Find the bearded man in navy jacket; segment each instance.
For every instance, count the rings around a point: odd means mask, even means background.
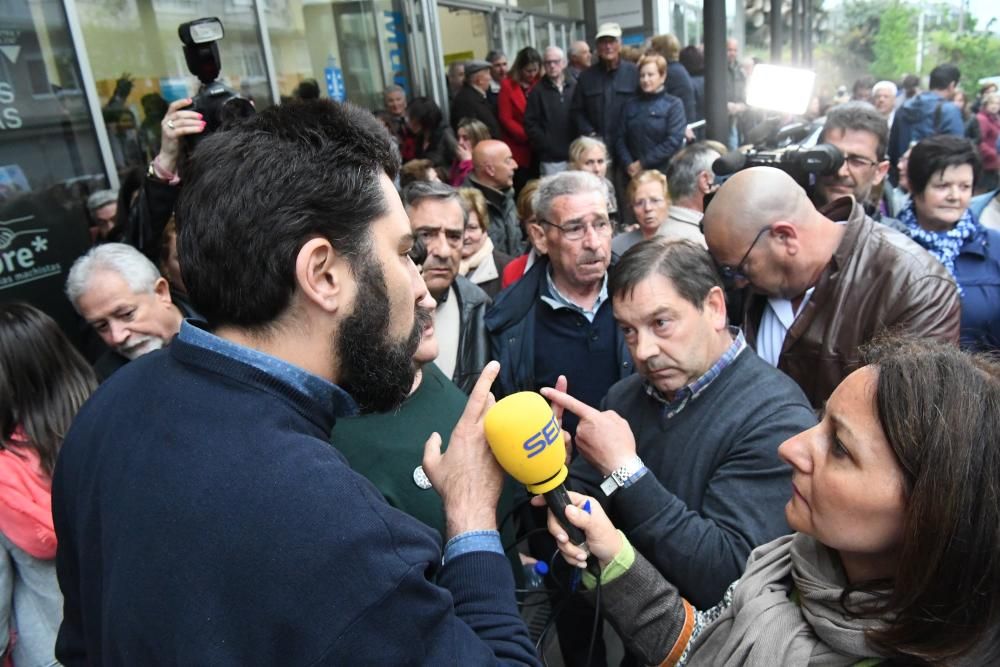
[[[177,212],[181,269],[192,301],[208,321],[205,329],[186,321],[171,347],[130,363],[99,390],[80,412],[64,443],[53,481],[53,512],[58,539],[57,568],[66,606],[55,655],[64,664],[359,665],[538,664],[516,606],[513,579],[496,531],[495,505],[504,479],[483,438],[482,422],[497,364],[488,364],[443,454],[437,433],[428,440],[422,467],[443,499],[448,541],[443,554],[436,533],[391,506],[327,441],[337,416],[393,409],[406,395],[414,378],[411,358],[420,336],[413,309],[427,290],[408,254],[413,240],[404,209],[392,185],[400,164],[387,133],[367,111],[326,101],[280,105],[202,141],[185,174]]]

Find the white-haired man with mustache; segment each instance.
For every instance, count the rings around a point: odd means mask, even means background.
[[[607,290],[611,250],[612,225],[608,213],[607,190],[602,180],[586,172],[569,171],[543,178],[536,195],[535,213],[537,221],[528,225],[528,232],[540,258],[520,280],[499,294],[485,317],[493,359],[499,360],[502,367],[493,392],[502,395],[554,385],[559,376],[565,376],[574,395],[588,405],[598,406],[610,386],[633,372],[633,366],[623,336],[615,323]],[[575,429],[576,418],[568,413],[563,426],[569,433]]]
[[[109,243],[95,247],[75,261],[68,275],[65,290],[73,306],[110,349],[95,362],[95,369],[102,380],[131,360],[168,345],[179,331],[182,320],[188,317],[201,319],[194,311],[182,311],[182,301],[174,302],[168,283],[153,263],[136,248],[122,243]]]

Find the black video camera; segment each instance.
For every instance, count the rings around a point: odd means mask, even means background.
[[[224,37],[222,22],[214,16],[195,20],[179,25],[178,32],[189,71],[203,83],[188,109],[201,113],[206,123],[205,129],[201,134],[186,135],[192,149],[204,135],[229,126],[233,122],[247,118],[254,113],[253,105],[234,90],[217,81],[221,68],[221,62],[217,42]]]
[[[714,161],[712,169],[716,176],[729,176],[743,169],[758,166],[767,166],[782,169],[810,193],[817,177],[836,174],[843,164],[844,158],[839,149],[829,144],[820,144],[805,146],[801,144],[812,132],[812,126],[798,123],[784,127],[767,125],[754,132],[751,139],[756,139],[751,147],[744,151],[732,151]]]

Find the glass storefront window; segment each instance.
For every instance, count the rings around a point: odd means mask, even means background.
[[[338,81],[342,81],[344,89],[341,98],[372,109],[382,108],[382,92],[387,84],[395,83],[409,89],[409,69],[403,16],[390,0],[331,1],[327,0],[265,0],[268,29],[280,94],[284,97],[294,96],[301,82],[311,79],[317,82],[322,97],[337,97],[340,92]]]
[[[120,172],[136,167],[144,167],[158,151],[161,120],[169,102],[196,94],[201,83],[188,71],[177,30],[179,24],[198,18],[216,16],[223,22],[225,33],[218,45],[222,64],[220,81],[253,101],[259,110],[272,104],[253,0],[77,0],[77,11],[116,165]]]
[[[88,221],[84,203],[89,192],[107,187],[102,160],[65,14],[61,4],[39,0],[0,0],[0,301],[27,301],[47,312],[71,335],[76,331],[76,317],[62,292],[65,276],[73,260],[89,246]]]

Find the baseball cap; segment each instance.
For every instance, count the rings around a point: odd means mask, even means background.
[[[595,39],[600,39],[604,37],[612,37],[616,39],[620,39],[622,35],[622,31],[620,26],[618,23],[610,22],[601,24],[597,33]]]

